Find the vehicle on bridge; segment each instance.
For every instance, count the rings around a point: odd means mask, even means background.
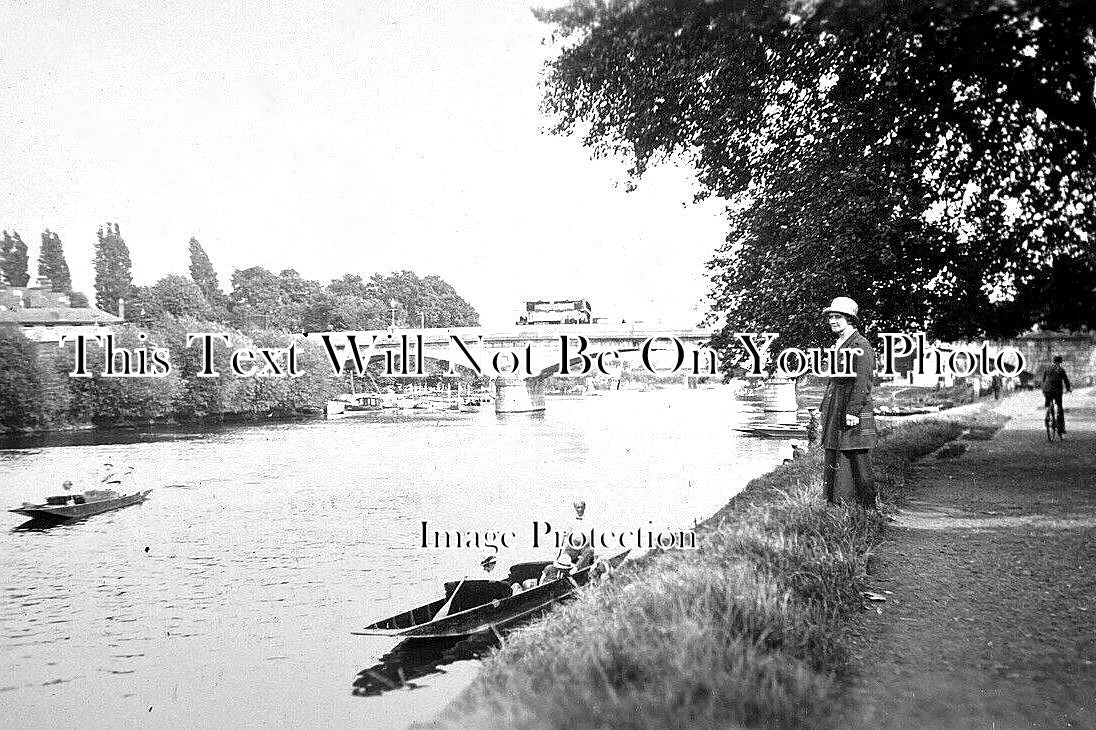
[[[593,321],[591,305],[587,299],[566,299],[562,300],[533,300],[525,302],[525,312],[517,321],[517,325],[549,325],[572,324],[589,324]]]

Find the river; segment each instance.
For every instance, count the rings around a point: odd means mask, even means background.
[[[448,414],[405,417],[387,414],[204,430],[118,431],[59,435],[20,442],[0,451],[0,503],[7,508],[57,492],[65,478],[89,489],[104,462],[134,466],[131,487],[154,489],[147,503],[45,530],[14,530],[23,518],[9,513],[0,535],[0,707],[7,727],[64,726],[235,727],[395,727],[432,716],[476,674],[477,661],[458,662],[403,689],[368,698],[354,694],[353,682],[396,642],[350,634],[365,624],[440,595],[440,582],[478,571],[485,549],[422,549],[422,521],[432,530],[514,531],[517,540],[497,556],[502,574],[510,562],[551,558],[555,550],[531,546],[532,521],[568,524],[574,497],[586,499],[588,521],[603,529],[689,528],[787,455],[787,442],[742,437],[731,430],[758,415],[724,388],[611,393],[578,399],[551,398],[543,415]]]

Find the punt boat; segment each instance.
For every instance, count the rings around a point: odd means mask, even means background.
[[[105,492],[100,495],[93,494],[71,494],[47,497],[46,504],[34,504],[25,502],[21,507],[10,509],[10,512],[25,515],[36,520],[58,520],[79,519],[143,502],[153,490],[149,489],[130,494],[112,494]]]
[[[361,635],[432,639],[467,636],[488,631],[495,631],[509,624],[532,616],[573,595],[578,588],[588,583],[593,565],[564,577],[513,594],[511,586],[539,576],[551,560],[514,564],[505,580],[465,580],[445,583],[445,597],[375,622],[352,634]],[[629,551],[625,551],[607,560],[610,566],[614,568],[622,563]]]

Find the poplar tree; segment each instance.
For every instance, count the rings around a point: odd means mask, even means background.
[[[207,302],[213,305],[221,304],[225,300],[225,296],[220,287],[217,275],[208,256],[200,243],[196,238],[192,237],[189,241],[190,269],[191,278],[201,291]]]
[[[104,228],[99,229],[94,262],[95,274],[96,304],[100,309],[118,315],[118,300],[129,296],[132,285],[131,261],[128,249],[120,234],[118,223],[107,223]]]
[[[38,270],[39,276],[48,277],[52,283],[52,289],[56,292],[70,292],[72,288],[70,271],[64,256],[62,242],[57,234],[46,229],[42,234],[42,242],[38,262]]]
[[[17,232],[13,231],[10,234],[5,229],[0,246],[0,276],[5,284],[16,287],[26,287],[29,281],[28,264],[29,259],[26,246]]]

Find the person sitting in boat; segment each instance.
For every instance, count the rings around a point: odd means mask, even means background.
[[[587,504],[582,500],[576,500],[573,504],[576,516],[575,521],[564,538],[560,554],[566,554],[569,558],[572,565],[571,572],[576,572],[589,566],[594,562],[595,552],[591,543],[591,526],[583,519]]]
[[[554,562],[545,567],[538,583],[543,584],[557,580],[568,575],[572,572],[573,566],[571,559],[567,553],[561,552],[557,557]]]
[[[64,494],[46,498],[48,504],[68,504],[69,502],[80,503],[84,501],[82,495],[71,493],[74,485],[71,480],[66,480],[62,483],[62,487]]]

